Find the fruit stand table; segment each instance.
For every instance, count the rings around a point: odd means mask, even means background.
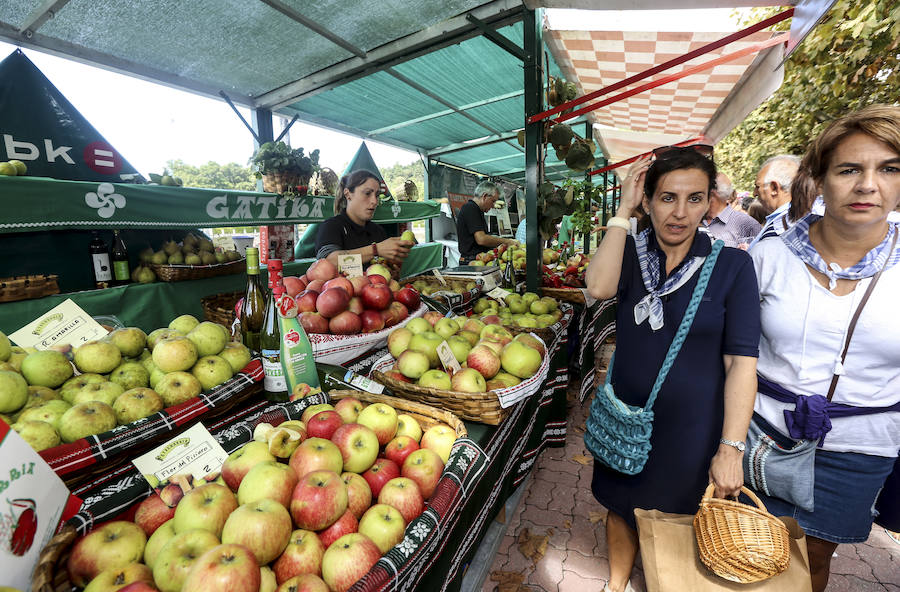
[[[596,300],[589,304],[582,306],[578,306],[576,323],[578,327],[580,338],[576,360],[578,364],[579,376],[572,377],[580,380],[579,396],[582,403],[597,389],[594,385],[595,375],[595,362],[597,355],[607,338],[615,334],[616,298],[606,300]]]
[[[130,284],[125,286],[55,295],[42,298],[0,304],[0,330],[8,334],[13,332],[70,297],[90,315],[115,315],[127,326],[137,326],[148,332],[159,327],[167,326],[170,320],[182,314],[191,314],[202,320],[201,298],[214,294],[242,290],[246,287],[246,274],[234,274],[210,278],[177,282],[158,282],[150,284]],[[435,243],[427,243],[414,246],[401,269],[403,275],[412,275],[442,266],[443,256],[442,245]],[[307,259],[284,264],[284,275],[301,275],[315,259]]]

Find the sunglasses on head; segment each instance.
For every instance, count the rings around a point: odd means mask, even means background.
[[[690,151],[696,152],[710,159],[713,159],[713,146],[705,144],[695,144],[687,146],[666,146],[653,149],[652,153],[657,160],[662,159],[670,158],[678,154]]]

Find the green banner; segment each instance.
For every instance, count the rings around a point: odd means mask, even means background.
[[[209,189],[71,181],[29,177],[0,177],[0,233],[65,229],[111,229],[198,228],[322,222],[333,216],[333,196],[306,196],[289,199],[275,194]],[[402,223],[434,217],[439,214],[439,204],[431,201],[417,202],[389,202],[378,205],[373,220],[379,223]]]

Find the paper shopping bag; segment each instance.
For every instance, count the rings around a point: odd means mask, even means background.
[[[635,509],[644,574],[648,592],[715,592],[732,591],[755,592],[811,592],[810,573],[804,532],[794,519],[786,517],[779,518],[788,528],[790,535],[790,562],[787,570],[767,580],[748,584],[733,582],[723,579],[708,570],[700,561],[691,515],[672,514],[654,510]]]

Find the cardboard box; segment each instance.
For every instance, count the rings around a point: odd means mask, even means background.
[[[272,225],[270,226],[260,226],[260,261],[262,265],[266,265],[268,259],[280,259],[284,262],[289,262],[294,261],[294,225]]]

